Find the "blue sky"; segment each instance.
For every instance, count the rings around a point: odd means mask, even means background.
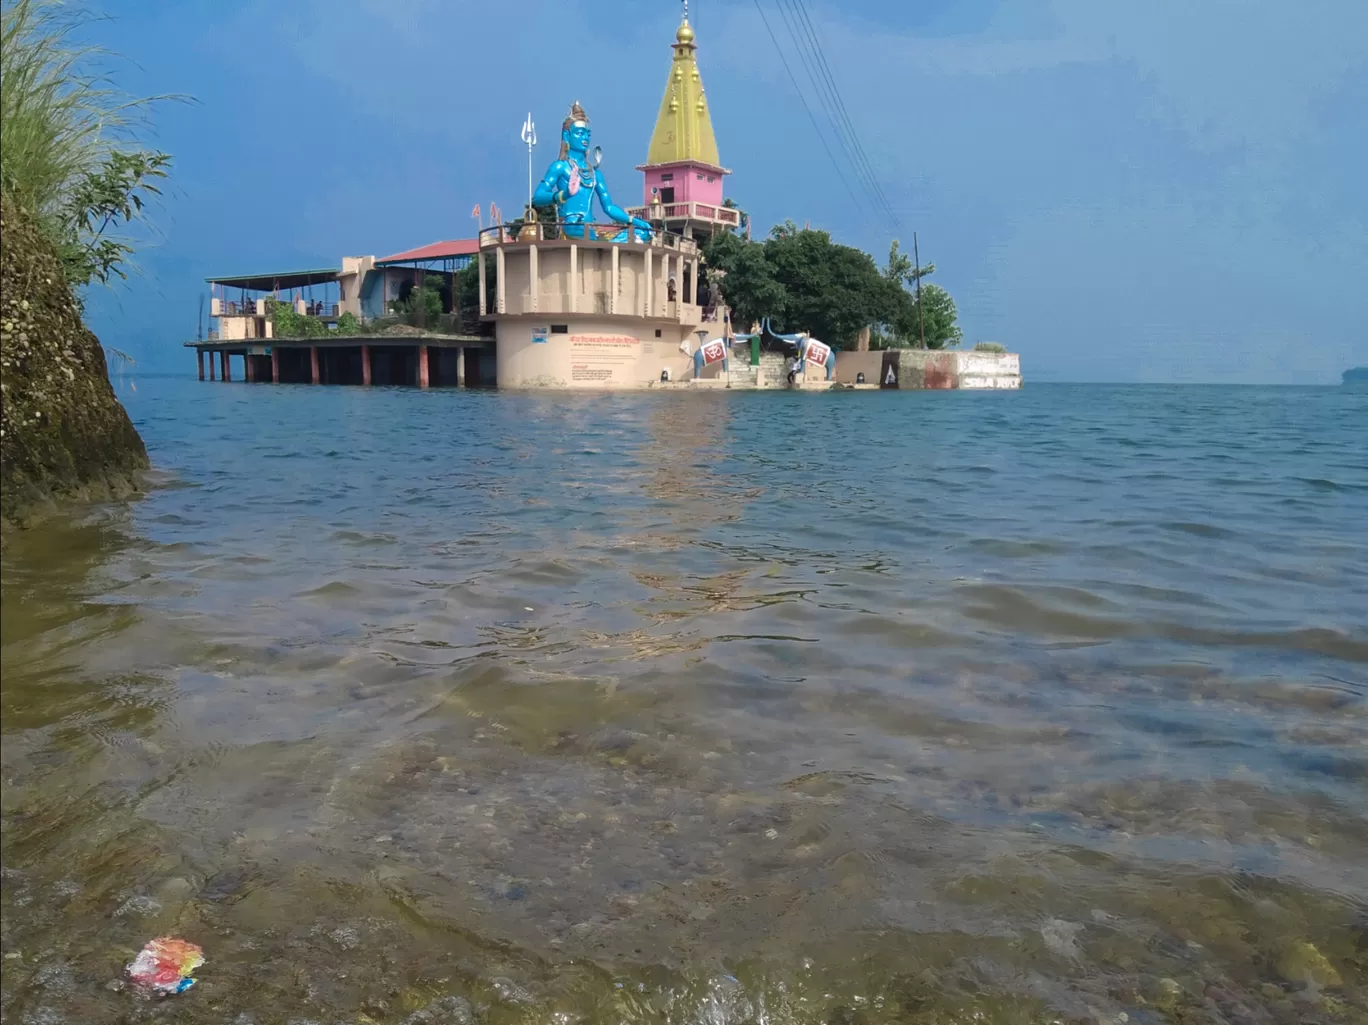
[[[854,124],[901,226],[857,210],[819,143],[752,0],[692,0],[701,67],[732,195],[761,227],[792,217],[885,258],[890,238],[919,232],[922,254],[957,300],[967,341],[997,340],[1022,353],[1028,380],[1332,383],[1346,366],[1368,362],[1368,1],[1314,0],[1295,6],[1264,0],[850,0],[806,3]],[[204,275],[338,264],[342,255],[385,254],[438,239],[472,235],[474,203],[517,212],[527,184],[519,126],[530,108],[539,126],[538,170],[553,158],[556,127],[574,98],[588,109],[616,200],[639,202],[641,163],[665,81],[679,5],[671,0],[502,0],[295,0],[224,2],[107,0],[94,36],[130,60],[118,66],[119,82],[135,93],[188,93],[196,102],[161,106],[152,143],[175,156],[174,180],[155,216],[158,237],[131,283],[90,297],[91,324],[106,342],[133,353],[144,369],[193,370],[179,342],[193,336]],[[787,41],[773,0],[760,0],[782,42]],[[812,72],[789,50],[790,67],[802,81]]]

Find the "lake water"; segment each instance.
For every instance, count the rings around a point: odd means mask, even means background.
[[[118,384],[157,467],[148,495],[18,536],[3,554],[3,1006],[6,1022],[583,1023],[1183,1022],[1363,1022],[1368,1001],[1368,393],[1341,389],[1031,386],[1019,393],[704,393],[619,396],[253,386],[146,377]],[[122,966],[149,937],[183,935],[206,950],[196,989],[160,1004],[118,989]]]

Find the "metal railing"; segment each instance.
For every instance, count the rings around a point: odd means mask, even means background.
[[[558,222],[527,222],[490,226],[479,231],[479,243],[481,248],[518,242],[547,241],[596,242],[615,242],[629,227],[615,222],[604,223]],[[691,253],[697,250],[695,240],[654,228],[650,240],[644,242],[637,239],[634,233],[627,241],[634,245],[644,245]],[[573,227],[577,233],[572,235],[565,232],[566,227]]]
[[[247,302],[220,300],[211,312],[211,316],[220,317],[251,317],[268,315],[264,301],[247,300]],[[338,316],[339,308],[338,304],[319,301],[305,301],[303,315],[325,318],[334,318]],[[297,309],[296,305],[293,301],[279,300],[283,305]]]

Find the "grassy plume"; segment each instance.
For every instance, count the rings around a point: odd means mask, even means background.
[[[147,130],[150,107],[166,96],[134,97],[119,89],[106,70],[114,55],[104,48],[79,41],[80,30],[97,18],[88,12],[53,0],[4,0],[0,12],[0,181],[10,198],[32,214],[56,247],[71,282],[79,287],[94,279],[106,282],[133,250],[130,240],[117,233],[141,212],[146,194],[159,192],[152,180],[165,177],[168,156],[139,146],[139,136]]]

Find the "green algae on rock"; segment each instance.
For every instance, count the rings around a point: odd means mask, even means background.
[[[5,195],[0,215],[0,395],[0,519],[7,526],[24,524],[62,500],[96,500],[128,494],[137,489],[138,474],[149,465],[145,447],[109,382],[103,348],[85,325],[56,254],[31,216]]]
[[[1284,952],[1277,965],[1278,972],[1285,979],[1291,982],[1308,982],[1320,987],[1337,988],[1343,985],[1342,979],[1339,973],[1323,954],[1309,941],[1303,939],[1295,942]]]

